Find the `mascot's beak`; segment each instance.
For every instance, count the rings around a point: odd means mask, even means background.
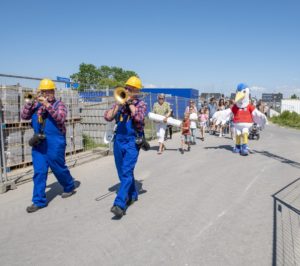
[[[238,102],[244,99],[245,97],[245,93],[243,92],[238,92],[236,93],[235,102]]]

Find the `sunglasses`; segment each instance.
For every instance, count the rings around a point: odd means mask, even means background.
[[[159,98],[159,100],[164,100],[164,98]]]

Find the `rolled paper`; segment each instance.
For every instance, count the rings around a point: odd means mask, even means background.
[[[167,124],[170,125],[177,127],[180,127],[182,123],[182,121],[175,119],[171,117],[170,116],[167,120]]]
[[[189,118],[191,119],[189,120],[197,121],[198,119],[198,117],[196,113],[191,113]]]
[[[165,118],[165,116],[160,115],[150,112],[148,114],[149,119],[154,121],[157,122],[163,122],[163,121]],[[175,119],[171,117],[167,118],[167,124],[170,125],[178,127],[182,126],[181,125],[182,121]]]

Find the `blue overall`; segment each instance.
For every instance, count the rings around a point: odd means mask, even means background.
[[[32,148],[32,155],[34,171],[33,181],[34,185],[32,202],[37,206],[43,207],[47,205],[45,189],[46,189],[46,184],[49,166],[60,184],[62,185],[64,192],[71,192],[74,188],[74,181],[65,163],[66,136],[64,135],[58,127],[57,124],[50,114],[46,117],[44,127],[38,121],[37,109],[42,105],[38,105],[32,117],[31,123],[35,134],[40,133],[42,129],[47,138],[40,143],[40,144]],[[55,109],[57,102],[53,106]]]
[[[134,173],[134,169],[138,158],[139,153],[139,149],[135,142],[136,136],[136,131],[134,127],[132,118],[128,115],[120,115],[120,111],[118,112],[116,121],[117,125],[114,142],[114,154],[115,162],[118,174],[120,181],[120,186],[115,200],[113,205],[118,206],[125,210],[127,206],[125,202],[132,200],[138,200],[138,193],[137,189],[135,185]]]

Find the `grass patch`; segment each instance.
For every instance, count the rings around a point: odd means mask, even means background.
[[[271,122],[283,126],[285,126],[293,128],[300,129],[300,115],[295,112],[294,112],[285,111],[278,116],[277,116],[270,118]]]
[[[83,145],[85,150],[88,150],[101,147],[106,148],[108,148],[108,144],[97,144],[90,136],[83,134]]]

